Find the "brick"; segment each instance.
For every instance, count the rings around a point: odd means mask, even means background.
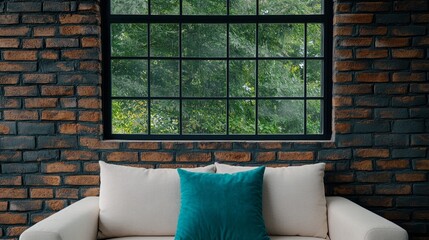
[[[353,71],[364,70],[369,68],[369,66],[367,62],[357,61],[342,61],[338,62],[338,61],[334,63],[334,70],[339,71]]]
[[[4,186],[8,185],[12,185],[17,186],[22,185],[22,177],[20,176],[0,176],[0,185]]]
[[[3,135],[12,134],[16,134],[16,126],[15,122],[0,122],[0,134],[5,134]]]
[[[172,153],[164,152],[142,152],[140,155],[140,159],[141,161],[150,162],[169,162],[173,160],[173,155]]]
[[[336,12],[338,13],[345,12],[350,12],[352,7],[352,4],[348,3],[339,3],[337,2],[334,7]]]
[[[207,150],[225,150],[232,149],[232,143],[216,142],[201,142],[196,146],[200,149]]]
[[[33,223],[37,223],[45,219],[54,213],[52,212],[48,212],[50,213],[35,213],[31,214],[31,222]]]
[[[364,206],[379,207],[392,207],[393,205],[393,198],[389,197],[379,196],[366,196],[368,197],[363,197],[359,198],[359,200]]]
[[[409,46],[410,42],[410,38],[404,37],[400,38],[402,37],[377,37],[375,43],[375,47],[379,48],[384,47],[388,48],[399,47],[404,47]]]
[[[56,28],[54,27],[35,27],[33,30],[33,36],[38,37],[54,36],[56,32]],[[46,41],[45,42],[46,44]]]
[[[334,24],[360,24],[371,23],[373,20],[374,15],[372,14],[336,14],[334,18]]]
[[[79,70],[86,71],[97,72],[101,72],[101,64],[97,61],[83,61],[79,62]]]
[[[139,159],[138,152],[112,152],[108,153],[103,153],[102,156],[103,156],[102,158],[108,161],[126,161],[137,162]]]
[[[37,64],[34,62],[0,62],[0,72],[25,72],[36,71],[37,69]]]
[[[429,184],[427,183],[420,183],[418,184],[414,184],[413,187],[413,193],[419,195],[429,195]]]
[[[314,160],[315,157],[314,152],[306,152],[302,151],[304,152],[278,152],[278,160],[284,161],[287,160],[308,161],[310,161]],[[216,156],[216,153],[215,154]]]
[[[79,111],[79,121],[93,122],[97,122],[101,121],[101,113],[98,111]]]
[[[411,64],[411,69],[414,70],[418,70],[427,71],[425,70],[429,69],[429,61],[427,60],[421,60],[419,61],[413,61]]]
[[[83,2],[79,4],[78,10],[81,11],[88,11],[95,12],[99,11],[99,7],[98,4],[97,4],[90,2]]]
[[[399,207],[425,207],[429,205],[429,197],[417,196],[413,196],[407,197],[409,196],[405,196],[401,197],[398,197],[396,200],[396,206]]]
[[[408,84],[400,84],[396,83],[394,84],[377,84],[374,89],[376,94],[385,95],[394,95],[396,94],[403,95],[408,93]]]
[[[10,162],[14,162],[23,160],[22,159],[22,153],[19,151],[15,151],[17,150],[9,151],[4,150],[0,151],[0,161],[5,162],[5,161]]]
[[[349,26],[334,26],[333,35],[336,36],[352,36],[353,32],[353,27]]]
[[[18,51],[13,50],[9,51],[3,51],[3,58],[4,60],[13,61],[32,61],[37,60],[37,51],[29,51],[31,50],[23,51]]]
[[[365,160],[361,161],[353,161],[351,164],[350,168],[354,170],[365,171],[372,171],[373,169],[373,162],[370,160]]]
[[[406,108],[381,108],[379,109],[375,109],[375,118],[388,119],[399,119],[408,118],[409,116],[408,109]]]
[[[28,27],[3,27],[1,28],[0,29],[0,36],[12,37],[13,36],[27,36],[30,32],[30,28]]]
[[[424,96],[404,96],[400,97],[398,96],[392,98],[392,106],[401,107],[408,107],[424,105],[426,104],[426,97]]]
[[[63,35],[67,36],[74,35],[96,35],[100,33],[100,30],[98,26],[86,25],[80,25],[76,26],[61,26],[60,29],[60,34]]]
[[[337,96],[333,98],[333,106],[352,106],[353,104],[353,98],[351,97],[339,96]]]
[[[40,134],[53,134],[55,129],[55,127],[53,123],[32,123],[22,122],[18,122],[18,134],[23,135],[27,134],[31,135]]]
[[[263,149],[271,149],[269,150],[278,149],[282,149],[282,144],[279,142],[259,142],[258,144],[258,148]]]
[[[77,89],[77,95],[82,96],[98,96],[99,94],[99,88],[95,86],[78,86]]]
[[[25,106],[27,108],[54,108],[56,107],[58,103],[58,99],[56,98],[29,98],[24,100]]]
[[[5,199],[9,198],[12,199],[23,199],[27,197],[27,189],[17,188],[0,188],[0,198]]]
[[[373,40],[371,39],[373,38],[358,38],[354,37],[356,38],[346,38],[339,40],[338,45],[342,47],[367,47],[371,46]]]
[[[23,213],[0,213],[0,224],[26,224],[27,222],[27,214]]]
[[[408,70],[409,68],[409,63],[408,61],[400,60],[376,60],[375,62],[374,60],[373,68],[376,70]]]
[[[57,211],[58,211],[66,207],[67,205],[67,201],[65,200],[50,200],[46,201],[46,207],[48,210]]]
[[[41,210],[42,208],[42,201],[38,200],[22,200],[20,201],[11,201],[10,203],[10,207],[9,207],[11,211],[28,211]]]
[[[407,26],[397,26],[392,28],[391,31],[392,36],[412,36],[425,35],[426,33],[426,28],[425,26],[421,26],[409,25]]]
[[[256,161],[261,162],[265,162],[274,161],[276,158],[276,152],[258,152],[255,157]]]
[[[23,15],[22,16],[22,23],[33,24],[42,24],[55,23],[55,18],[53,15],[39,14],[36,15],[32,14],[25,14]]]
[[[31,2],[28,1],[24,2],[7,2],[7,5],[6,10],[9,12],[40,12],[42,8],[42,6],[40,2]]]
[[[378,120],[366,120],[362,121],[354,122],[353,127],[353,132],[358,133],[372,133],[389,132],[390,130],[390,124],[388,121]]]
[[[98,38],[92,37],[82,37],[81,40],[81,46],[85,48],[90,47],[98,47],[96,48],[100,47],[100,40]]]
[[[84,172],[90,172],[88,173],[94,172],[99,173],[100,171],[100,167],[98,163],[85,163],[84,166]]]
[[[73,14],[62,14],[59,16],[59,20],[61,24],[76,24],[85,23],[89,24],[93,23],[97,23],[97,17],[94,15]]]
[[[68,173],[75,172],[79,171],[80,168],[78,164],[74,163],[67,163],[61,162],[58,162],[54,163],[42,163],[41,171],[44,173]]]
[[[425,107],[422,107],[418,108],[411,108],[410,111],[410,117],[415,118],[429,118],[429,109]]]
[[[55,148],[76,148],[77,146],[77,138],[74,136],[39,136],[38,139],[38,148],[46,148],[50,149]]]
[[[81,137],[79,142],[80,146],[86,147],[90,149],[119,149],[119,143],[117,142],[102,141],[96,138],[85,137]]]
[[[249,152],[230,151],[229,151],[225,151],[227,152],[216,152],[215,151],[214,156],[217,161],[221,161],[240,162],[247,162],[251,160],[251,153]]]
[[[351,149],[327,149],[325,150],[320,150],[318,153],[318,160],[326,161],[339,160],[347,160],[351,159],[352,155],[352,153]]]
[[[359,49],[357,50],[356,51],[356,58],[361,59],[372,59],[387,58],[388,56],[388,50],[382,49],[375,50],[369,49]]]
[[[31,136],[6,136],[0,138],[0,148],[3,149],[12,149],[16,150],[23,149],[31,149],[35,147],[35,138]]]
[[[13,96],[21,96],[25,97],[30,96],[37,96],[38,94],[38,90],[36,86],[6,86],[8,87],[4,87],[4,96],[10,97]]]
[[[357,3],[356,4],[356,11],[361,12],[385,12],[390,10],[391,8],[391,3],[387,2],[359,2]]]
[[[46,47],[49,48],[62,48],[77,47],[79,46],[79,42],[78,38],[49,38],[45,40]]]
[[[6,201],[0,201],[0,211],[4,212],[5,211],[7,210],[8,206],[8,202]],[[0,235],[1,237],[1,233]]]
[[[354,155],[359,158],[388,158],[389,156],[389,149],[381,149],[369,148],[366,148],[362,149],[355,149],[354,151]]]
[[[19,15],[17,14],[0,14],[0,24],[4,25],[9,24],[15,24],[19,23]]]
[[[347,123],[340,123],[336,122],[334,128],[335,126],[335,132],[341,134],[346,133],[350,133],[351,129],[351,124]]]
[[[81,196],[84,197],[95,196],[99,196],[99,192],[100,192],[99,188],[84,188],[86,189],[81,189],[80,192]]]
[[[392,132],[395,133],[415,133],[424,132],[425,130],[425,122],[422,120],[395,120],[393,123]]]
[[[38,113],[37,111],[21,110],[5,110],[4,113],[4,120],[38,120]]]
[[[409,23],[410,21],[410,15],[406,13],[402,14],[396,13],[392,13],[394,14],[377,14],[376,17],[376,23],[383,24],[392,24],[405,23]]]
[[[425,210],[417,209],[419,210],[414,211],[413,214],[413,219],[426,220],[428,220],[429,218],[429,211]]]
[[[73,199],[77,199],[78,197],[78,189],[70,188],[60,188],[55,190],[55,198],[60,198]]]
[[[53,198],[53,189],[41,188],[34,188],[30,189],[30,198],[38,199],[43,198]]]
[[[379,83],[382,82],[388,82],[389,80],[389,74],[386,72],[357,72],[355,76],[355,80],[358,82],[366,82],[370,83],[375,82]]]
[[[11,237],[19,237],[23,232],[24,231],[30,227],[27,226],[17,226],[13,227],[8,227],[7,230],[7,235]]]
[[[357,108],[350,110],[351,109],[340,110],[336,110],[335,114],[335,118],[338,119],[363,119],[370,118],[372,114],[371,110],[362,108]]]
[[[83,98],[78,100],[78,106],[79,108],[92,109],[100,109],[101,107],[101,100],[97,98]]]
[[[425,0],[409,0],[405,1],[401,0],[403,1],[395,1],[394,4],[394,10],[397,11],[423,11],[428,9],[428,2]]]
[[[61,98],[60,100],[60,104],[61,108],[76,108],[77,106],[77,102],[76,98]]]
[[[98,50],[98,49],[93,48],[91,49],[87,49],[67,50],[63,50],[61,51],[63,59],[72,60],[77,60],[75,59],[84,60],[97,60],[100,58],[100,54]]]
[[[415,146],[419,146],[420,145],[425,146],[429,145],[429,134],[414,134],[412,135],[411,136],[411,145]]]
[[[181,150],[192,149],[194,144],[191,142],[162,142],[162,149],[171,150]],[[149,146],[152,146],[152,143],[154,146],[152,147],[159,146],[159,143],[153,142],[148,142],[145,144],[149,144]],[[131,146],[132,143],[131,143],[127,146]],[[134,143],[137,144],[141,144],[139,143]],[[143,146],[145,146],[144,144]]]
[[[411,186],[409,185],[400,184],[396,184],[394,185],[377,185],[375,189],[375,193],[377,194],[384,195],[404,195],[411,194]]]
[[[80,175],[76,176],[66,176],[64,180],[64,183],[68,185],[99,185],[100,179],[100,177],[99,176],[91,175]]]
[[[44,110],[43,112],[42,110],[42,115],[41,119],[43,120],[54,121],[63,120],[61,121],[72,120],[76,120],[76,114],[74,111],[60,110]]]
[[[13,38],[0,38],[0,48],[18,48],[20,42],[19,39]]]
[[[40,54],[40,59],[47,60],[58,60],[59,58],[59,53],[60,52],[51,50],[47,50],[45,51],[41,51]]]
[[[363,146],[361,147],[371,146],[372,142],[372,139],[370,134],[352,134],[348,135],[339,135],[337,138],[337,143],[339,147],[344,147]]]
[[[334,58],[337,59],[352,59],[353,57],[353,53],[351,49],[335,49],[334,52]]]
[[[421,14],[412,14],[411,18],[413,22],[418,23],[429,23],[429,14],[425,13]]]
[[[63,75],[59,75],[58,78],[58,82],[61,84],[89,84],[94,85],[99,83],[100,82],[100,78],[99,75],[90,73],[91,74],[75,74],[69,75],[71,74]]]
[[[425,174],[423,173],[396,173],[395,176],[396,181],[401,182],[422,182],[427,181],[427,178]]]
[[[410,84],[410,92],[413,93],[428,93],[429,91],[429,84]]]
[[[25,181],[26,185],[35,186],[57,186],[61,184],[61,181],[60,176],[56,176],[48,175],[50,176],[44,175],[26,175],[25,177]]]
[[[386,107],[389,105],[390,99],[389,97],[369,96],[358,96],[354,98],[355,104],[355,106],[360,107]]]
[[[338,84],[334,86],[334,94],[339,95],[351,95],[364,94],[368,94],[373,93],[373,85],[369,84],[349,85],[338,85]]]
[[[74,94],[74,87],[72,86],[42,86],[41,88],[41,92],[42,96],[73,96]]]
[[[38,165],[34,163],[30,163],[26,164],[22,163],[8,163],[6,164],[2,164],[2,173],[6,174],[19,173],[30,173],[37,172],[38,170]]]
[[[211,158],[211,154],[207,152],[187,152],[183,153],[178,153],[176,157],[176,161],[179,162],[210,162],[212,157]]]
[[[387,27],[383,26],[360,26],[359,31],[359,35],[362,36],[373,36],[382,35],[386,35],[388,31]]]
[[[22,42],[22,47],[25,49],[41,49],[43,46],[43,39],[39,38],[40,39],[33,38],[31,39],[23,39]]]
[[[414,37],[413,40],[413,45],[416,46],[429,46],[429,37]]]
[[[392,174],[388,172],[357,172],[357,181],[363,183],[386,183],[391,182],[392,176]]]
[[[74,63],[70,61],[42,61],[40,66],[43,72],[69,72],[74,70]]]
[[[53,74],[32,73],[31,73],[27,74],[23,74],[23,82],[29,84],[42,84],[55,83],[55,75]]]
[[[62,2],[63,1],[44,1],[43,4],[43,11],[48,12],[59,12],[70,11],[70,2],[66,1]]]
[[[331,173],[327,173],[325,177],[327,183],[342,183],[353,182],[353,178],[354,179],[353,173],[337,173],[335,174]]]
[[[0,108],[6,109],[7,108],[21,108],[21,100],[19,99],[5,98],[1,98],[0,96]]]
[[[405,169],[409,168],[410,164],[409,165],[409,160],[378,160],[376,163],[377,168],[381,170],[390,170]]]
[[[409,144],[409,135],[405,134],[376,134],[374,138],[376,147],[377,146],[408,146]]]

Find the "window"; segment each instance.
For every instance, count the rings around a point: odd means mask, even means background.
[[[329,139],[331,132],[331,100],[332,2],[319,0],[125,0],[103,1],[103,113],[106,138],[116,139],[169,140],[296,140]]]

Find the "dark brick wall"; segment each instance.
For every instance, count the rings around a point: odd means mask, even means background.
[[[429,110],[428,106],[429,80],[428,69],[429,25],[428,0],[394,0],[364,1],[338,0],[335,6],[334,52],[334,141],[318,142],[179,142],[148,142],[102,141],[101,105],[100,24],[99,8],[97,1],[15,1],[0,1],[0,234],[0,238],[16,239],[23,230],[80,198],[98,194],[98,160],[149,167],[173,167],[208,164],[217,161],[242,164],[264,164],[272,166],[282,166],[321,162],[327,162],[326,186],[328,194],[345,196],[406,228],[413,239],[429,239],[429,185],[428,181],[429,159]]]

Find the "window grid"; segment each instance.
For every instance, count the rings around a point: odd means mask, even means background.
[[[332,30],[330,25],[331,19],[327,18],[329,6],[325,8],[325,15],[269,16],[259,15],[259,0],[256,4],[256,15],[248,16],[229,16],[229,9],[230,1],[227,0],[227,16],[184,16],[182,0],[180,0],[180,16],[167,16],[151,15],[151,0],[148,0],[148,15],[110,15],[109,0],[104,6],[104,12],[107,17],[103,19],[103,36],[110,39],[111,34],[109,26],[113,23],[138,23],[147,24],[147,57],[135,57],[111,56],[111,49],[110,40],[103,44],[103,56],[108,56],[103,58],[105,76],[108,78],[107,87],[103,88],[103,114],[105,126],[105,134],[106,138],[161,140],[275,140],[328,139],[331,132],[330,113],[325,110],[330,110],[330,75],[327,70],[331,68],[331,62],[326,60],[331,58],[330,45],[331,41],[326,41]],[[259,97],[259,60],[304,60],[303,78],[304,82],[304,97]],[[226,97],[183,97],[183,60],[221,60],[226,61]],[[304,100],[304,134],[259,134],[259,100]],[[259,27],[261,23],[299,23],[304,25],[304,57],[259,57]],[[226,100],[226,135],[206,134],[195,134],[189,135],[183,134],[183,100],[204,100]],[[188,23],[225,23],[227,28],[226,47],[226,57],[183,57],[183,25]],[[112,93],[110,59],[147,59],[147,97],[113,97]],[[147,100],[147,134],[112,134],[112,100],[125,100]],[[151,96],[151,60],[179,60],[179,97],[157,97]],[[179,100],[179,134],[171,135],[151,135],[151,100]],[[151,56],[151,25],[158,23],[174,23],[179,25],[179,57],[157,57]],[[237,97],[230,94],[230,59],[239,60],[255,60],[255,97]],[[255,100],[255,134],[230,134],[229,122],[230,106],[230,100]],[[256,25],[255,41],[256,53],[255,57],[230,57],[230,23],[251,23]],[[322,77],[322,95],[318,97],[307,97],[307,60],[323,60]],[[322,49],[323,57],[309,57],[307,50],[307,31],[309,23],[318,23],[323,26]],[[307,134],[307,100],[321,100],[322,127],[322,134]],[[323,48],[324,43],[328,43],[328,47]]]

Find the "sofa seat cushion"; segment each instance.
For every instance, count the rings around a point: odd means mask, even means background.
[[[277,168],[267,167],[265,171],[263,190],[263,214],[267,231],[269,235],[284,236],[303,236],[321,238],[327,238],[327,214],[324,184],[323,183],[325,164],[323,163],[299,166],[281,167]],[[242,167],[216,163],[216,173],[232,173],[252,169],[252,167]]]
[[[113,238],[110,240],[174,240],[174,236],[142,236],[138,237],[129,237]],[[307,237],[293,236],[270,236],[270,239],[273,240],[329,240],[329,238],[324,239],[322,238]]]
[[[175,234],[180,207],[180,180],[176,169],[149,169],[116,165],[100,162],[100,175],[101,181],[99,203],[100,212],[99,215],[99,238],[103,239],[107,238],[131,236],[170,236]],[[214,172],[214,165],[191,169],[188,171],[203,172]]]

